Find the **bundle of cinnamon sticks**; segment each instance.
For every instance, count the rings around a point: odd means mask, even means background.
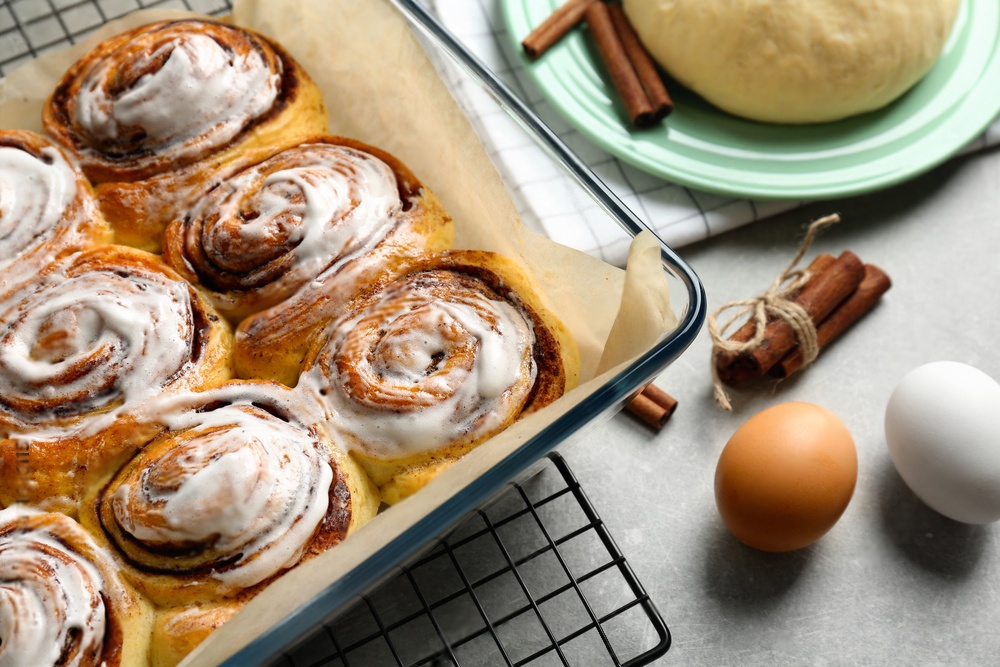
[[[817,352],[830,343],[872,308],[891,286],[891,280],[883,270],[873,264],[864,264],[852,251],[845,251],[838,257],[828,254],[819,254],[807,268],[810,277],[798,292],[789,299],[803,309],[815,326]],[[805,358],[791,325],[783,319],[772,319],[767,322],[760,344],[738,354],[723,352],[715,354],[715,369],[720,380],[730,386],[767,375],[779,379],[787,377],[803,367]],[[741,343],[754,339],[756,331],[756,322],[750,321],[734,332],[728,340]]]
[[[673,109],[673,104],[654,61],[639,39],[620,5],[599,0],[568,0],[528,35],[521,43],[527,56],[533,60],[538,58],[580,22],[585,20],[610,77],[632,123],[637,127],[650,127],[665,118]]]

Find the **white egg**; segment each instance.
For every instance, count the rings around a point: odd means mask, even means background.
[[[973,524],[986,524],[1000,519],[1000,384],[984,373],[970,366],[958,362],[942,361],[920,366],[906,375],[895,388],[888,402],[885,418],[885,433],[890,455],[899,473],[911,490],[925,503],[940,513],[958,521]]]

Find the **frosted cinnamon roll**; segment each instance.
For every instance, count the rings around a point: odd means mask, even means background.
[[[0,665],[43,667],[127,667],[146,664],[152,617],[151,607],[119,579],[112,561],[77,523],[65,515],[40,512],[20,507],[13,507],[0,511]]]
[[[351,139],[327,136],[296,146],[233,176],[204,198],[188,218],[171,224],[166,236],[165,257],[188,279],[207,288],[218,308],[237,321],[250,314],[238,327],[235,361],[238,376],[274,379],[292,386],[296,380],[311,334],[341,312],[347,302],[378,284],[411,270],[427,253],[450,248],[454,234],[453,223],[435,196],[395,156]]]
[[[111,229],[96,207],[92,189],[75,162],[65,152],[43,136],[23,130],[0,130],[0,295],[36,275],[51,263],[67,254],[112,241]]]
[[[46,132],[77,155],[88,178],[97,185],[97,196],[121,243],[156,251],[164,226],[225,172],[259,160],[328,128],[321,93],[301,67],[280,47],[255,32],[218,22],[191,19],[152,23],[105,40],[68,69],[42,112]]]
[[[576,384],[579,368],[577,349],[566,328],[541,303],[515,263],[491,252],[449,251],[429,260],[422,269],[389,284],[359,302],[319,336],[310,350],[297,390],[313,395],[326,406],[333,430],[382,490],[383,501],[391,503],[409,494],[453,460],[511,424],[522,415],[549,404]]]
[[[28,284],[0,303],[0,439],[0,503],[9,504],[16,500],[72,513],[87,480],[128,451],[137,434],[132,415],[143,404],[157,395],[217,385],[230,377],[232,335],[227,325],[197,292],[154,255],[126,247],[108,245],[73,256],[34,283]]]
[[[394,157],[373,147],[342,137],[321,135],[230,176],[199,201],[190,214],[168,226],[164,246],[165,259],[188,280],[205,288],[218,309],[234,322],[288,300],[305,287],[308,293],[297,299],[310,304],[308,314],[321,319],[415,254],[450,246],[453,225],[434,196]],[[276,319],[287,319],[283,308],[247,326],[257,329]]]
[[[333,547],[376,513],[379,502],[376,489],[350,459],[334,450],[309,405],[289,389],[275,382],[235,381],[212,390],[173,397],[151,407],[151,417],[166,427],[85,501],[81,521],[94,532],[102,533],[125,562],[124,575],[162,608],[232,598],[241,601],[276,576],[304,559]]]

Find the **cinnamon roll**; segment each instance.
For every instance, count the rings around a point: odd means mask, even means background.
[[[68,254],[111,241],[111,229],[97,209],[91,187],[75,162],[65,152],[43,136],[24,130],[0,130],[0,294],[4,294],[34,276],[54,261]]]
[[[114,563],[76,522],[65,515],[41,512],[21,507],[13,507],[0,511],[0,665],[43,667],[130,667],[146,664],[152,617],[151,606],[119,579]]]
[[[125,562],[123,573],[161,608],[232,599],[240,602],[288,568],[333,546],[376,513],[379,503],[376,489],[350,459],[334,450],[309,404],[285,386],[272,382],[234,381],[211,390],[172,397],[151,407],[150,416],[166,428],[84,501],[81,521],[93,532],[103,535]]]
[[[448,251],[427,261],[423,268],[387,285],[360,301],[318,337],[309,352],[298,390],[311,394],[326,406],[333,430],[381,488],[384,501],[391,503],[413,492],[447,464],[525,415],[550,403],[575,385],[580,367],[576,347],[565,326],[550,313],[531,290],[527,278],[511,260],[483,251]]]
[[[311,333],[341,312],[347,302],[379,283],[411,270],[419,258],[452,245],[453,224],[434,195],[398,159],[379,149],[343,137],[316,137],[236,174],[209,193],[186,219],[170,224],[165,241],[165,258],[187,279],[208,289],[217,307],[235,322],[251,315],[238,326],[235,362],[238,376],[275,379],[290,385],[295,383]]]
[[[255,32],[215,21],[188,19],[154,23],[108,38],[69,68],[43,109],[43,124],[47,132],[79,158],[85,174],[95,184],[100,206],[115,229],[118,242],[157,252],[164,227],[225,173],[252,163],[327,129],[327,116],[320,92],[302,68],[279,46]]]
[[[150,667],[174,667],[179,663],[213,632],[231,619],[241,608],[240,604],[229,601],[220,603],[197,604],[160,610],[157,615],[153,628],[150,649]]]
[[[232,334],[226,324],[196,290],[182,280],[156,256],[131,248],[109,245],[75,255],[0,303],[0,479],[0,503],[25,502],[73,514],[87,480],[127,452],[138,434],[132,414],[147,401],[160,394],[210,387],[230,378]]]

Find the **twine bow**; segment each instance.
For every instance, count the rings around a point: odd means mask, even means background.
[[[707,324],[713,344],[711,367],[714,399],[725,410],[733,409],[719,377],[716,360],[721,353],[728,353],[735,356],[759,346],[763,340],[769,318],[784,320],[791,328],[803,357],[803,367],[808,366],[818,356],[819,348],[815,324],[803,308],[791,300],[811,277],[808,270],[795,268],[808,250],[819,231],[840,221],[839,215],[833,214],[814,221],[809,227],[806,235],[796,255],[766,292],[754,298],[726,303],[709,316]],[[723,337],[729,327],[749,313],[755,325],[754,337],[744,342],[728,340]],[[725,310],[738,309],[722,326],[718,326],[718,318]]]

